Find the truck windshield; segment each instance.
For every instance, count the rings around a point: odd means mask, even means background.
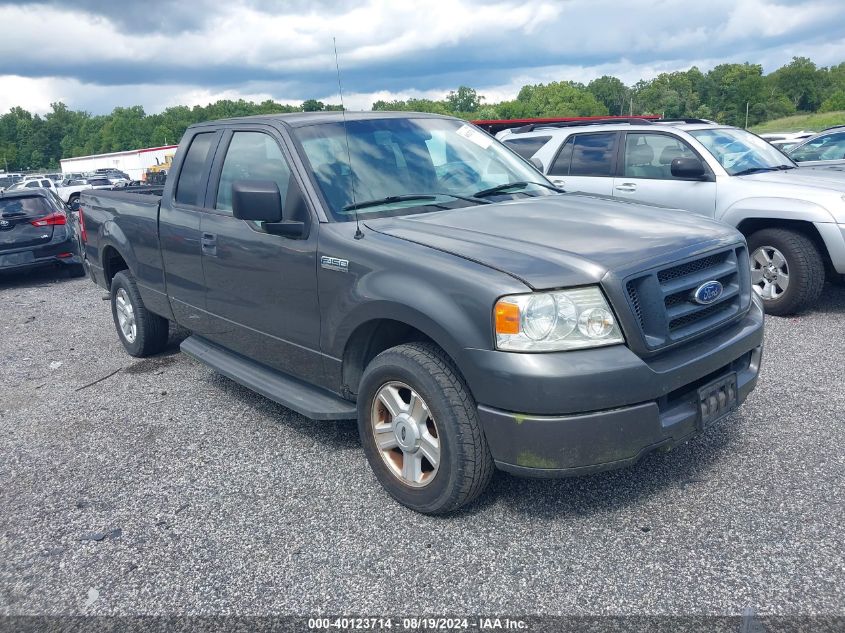
[[[780,151],[761,138],[744,130],[729,128],[710,128],[699,130],[692,130],[688,133],[696,138],[719,162],[729,175],[735,176],[768,171],[791,169],[797,166]]]
[[[491,197],[537,196],[555,194],[554,188],[545,178],[524,161],[489,136],[470,125],[457,120],[420,117],[348,121],[345,130],[343,122],[323,123],[297,128],[295,133],[303,148],[313,174],[334,219],[340,221],[353,220],[356,213],[362,217],[409,214],[489,202]],[[500,187],[513,182],[514,187]]]

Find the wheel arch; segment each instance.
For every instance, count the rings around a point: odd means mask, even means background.
[[[793,231],[807,237],[816,247],[822,257],[826,270],[833,271],[833,265],[827,245],[815,224],[811,221],[786,218],[758,217],[750,217],[743,219],[736,227],[748,240],[752,234],[764,229],[780,229]]]

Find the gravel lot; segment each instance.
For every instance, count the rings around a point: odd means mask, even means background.
[[[178,353],[179,333],[172,333],[170,351],[142,361],[127,356],[116,338],[104,292],[85,279],[63,280],[45,272],[0,280],[0,614],[293,614],[342,613],[410,615],[423,613],[550,614],[704,613],[737,615],[750,606],[761,614],[845,614],[845,391],[842,387],[845,332],[845,288],[827,287],[819,309],[795,319],[767,319],[766,350],[760,384],[738,414],[671,453],[650,456],[632,469],[571,480],[524,480],[498,473],[487,493],[460,515],[432,519],[406,510],[381,491],[363,457],[354,424],[313,422],[250,392]]]

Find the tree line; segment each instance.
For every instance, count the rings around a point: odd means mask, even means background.
[[[829,67],[820,67],[808,58],[799,57],[765,76],[761,64],[741,63],[722,64],[705,73],[694,67],[684,71],[663,73],[650,80],[640,80],[630,87],[616,77],[604,76],[585,84],[568,80],[523,86],[514,100],[489,104],[474,88],[463,86],[448,93],[443,100],[417,99],[374,102],[372,110],[421,111],[455,115],[467,119],[503,119],[539,117],[655,114],[673,118],[685,117],[706,118],[733,125],[751,125],[800,112],[823,112],[845,110],[845,62]],[[189,124],[227,117],[306,111],[341,110],[340,106],[309,99],[296,106],[268,100],[260,103],[224,100],[204,106],[174,106],[156,114],[147,114],[141,106],[119,107],[106,116],[71,110],[62,102],[51,104],[51,111],[42,116],[16,106],[0,117],[0,167],[10,171],[56,168],[63,158],[178,143]]]

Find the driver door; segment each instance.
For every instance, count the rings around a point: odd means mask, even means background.
[[[200,227],[201,231],[206,304],[211,323],[207,338],[276,369],[317,380],[322,368],[319,346],[320,320],[317,298],[316,228],[294,172],[273,130],[251,129],[228,132],[221,143],[227,151],[218,153]],[[300,219],[312,225],[306,239],[294,239],[266,232],[261,223],[238,219],[232,214],[232,183],[237,180],[253,180],[274,181],[279,186],[285,219]]]

